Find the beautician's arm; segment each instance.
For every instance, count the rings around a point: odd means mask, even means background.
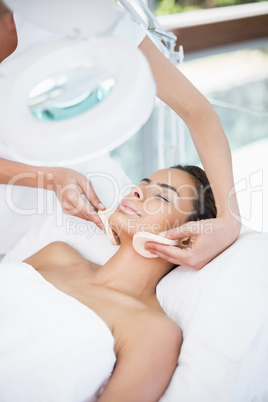
[[[71,169],[59,168],[53,168],[35,167],[7,160],[0,158],[0,184],[12,184],[24,186],[42,188],[55,191],[64,212],[81,218],[87,220],[95,222],[101,229],[104,229],[103,224],[93,207],[97,209],[104,209],[92,186],[91,182],[83,175]],[[17,48],[17,34],[12,11],[8,9],[4,3],[0,0],[0,63],[8,57]],[[92,206],[81,197],[84,193]]]
[[[147,36],[139,47],[148,59],[157,85],[157,96],[172,108],[184,121],[187,125],[196,148],[211,185],[217,208],[217,219],[190,223],[167,232],[167,237],[174,239],[190,235],[192,242],[192,248],[182,250],[169,246],[162,246],[152,242],[146,244],[158,255],[176,264],[184,264],[199,269],[234,242],[238,236],[241,227],[239,210],[236,195],[234,189],[231,154],[228,142],[224,132],[219,118],[212,106],[206,99],[186,78],[173,64],[166,59]]]
[[[135,316],[131,317],[131,322],[125,326],[126,340],[120,342],[116,365],[113,373],[103,393],[98,400],[98,402],[157,402],[164,392],[170,381],[176,367],[181,344],[181,332],[178,326],[172,320],[165,316],[161,316],[144,311],[145,312],[137,312]]]
[[[74,170],[65,168],[37,167],[15,162],[0,158],[0,184],[6,184],[40,188],[55,191],[64,212],[96,223],[101,229],[105,229],[94,208],[101,209],[105,208],[101,203],[95,192],[91,183],[85,176]],[[84,193],[92,206],[81,197]]]

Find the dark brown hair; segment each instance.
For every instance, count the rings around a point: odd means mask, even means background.
[[[186,222],[193,221],[216,218],[217,212],[215,201],[211,187],[206,174],[204,170],[196,166],[192,165],[178,165],[170,167],[174,169],[178,169],[187,173],[191,176],[195,184],[197,192],[197,196],[194,200],[193,205],[193,211],[188,218]]]

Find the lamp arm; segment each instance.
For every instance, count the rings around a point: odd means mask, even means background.
[[[141,0],[119,0],[119,2],[123,8],[127,11],[134,20],[136,22],[143,27],[151,39],[159,49],[173,64],[182,63],[184,58],[183,47],[179,45],[179,51],[176,53],[175,49],[177,38],[174,34],[170,32],[166,32],[162,27],[154,15],[145,3]],[[137,8],[142,11],[148,20],[148,24],[137,11],[131,3],[131,2],[136,4]]]
[[[149,37],[163,54],[170,62],[176,66],[178,63],[182,64],[184,57],[183,47],[179,45],[179,52],[175,51],[175,49],[177,38],[173,33],[165,31],[160,24],[154,15],[143,0],[119,0],[120,5],[125,9],[135,22],[139,24],[146,32]],[[179,159],[181,163],[185,163],[185,151],[184,136],[185,136],[181,120],[175,119],[174,112],[170,110],[171,114],[171,121],[173,121],[172,128],[172,142],[171,146],[174,150],[174,161],[178,159],[177,150],[179,151]],[[165,160],[165,139],[164,128],[165,112],[163,103],[160,101],[158,112],[158,165],[160,169],[166,167]]]

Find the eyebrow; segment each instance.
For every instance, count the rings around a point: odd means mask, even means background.
[[[173,190],[175,192],[176,192],[177,195],[180,196],[176,188],[165,183],[157,183],[157,185],[161,186],[163,188],[167,188]],[[152,180],[148,178],[145,178],[141,180],[141,182],[143,181],[149,183],[147,184],[151,184]]]

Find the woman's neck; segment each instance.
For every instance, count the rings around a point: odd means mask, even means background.
[[[95,280],[96,284],[101,284],[112,288],[141,300],[145,298],[149,298],[155,295],[155,289],[158,282],[171,268],[171,264],[159,258],[151,259],[145,258],[141,256],[133,249],[132,244],[126,244],[124,243],[117,252],[100,270],[95,273]]]

